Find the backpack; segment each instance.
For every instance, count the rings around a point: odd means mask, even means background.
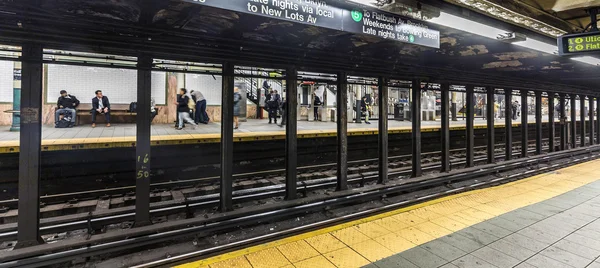
[[[194,110],[196,108],[195,101],[191,98],[189,98],[188,103],[188,107],[190,110]]]
[[[241,95],[238,93],[234,93],[233,100],[234,105],[237,105],[238,103],[241,99]]]
[[[131,102],[129,106],[129,112],[132,113],[136,113],[137,109],[137,102]]]
[[[56,127],[57,128],[67,128],[71,127],[71,120],[73,115],[72,114],[70,111],[65,111],[63,114],[63,118],[57,122]]]

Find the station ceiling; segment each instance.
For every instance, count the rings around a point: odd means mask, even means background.
[[[537,83],[548,89],[553,85],[598,91],[600,67],[579,63],[568,58],[547,54],[486,38],[459,30],[435,25],[441,33],[441,49],[427,48],[364,35],[354,34],[266,18],[198,5],[177,0],[161,1],[126,0],[31,0],[34,4],[11,0],[0,2],[0,12],[7,15],[0,16],[0,30],[5,30],[0,40],[6,42],[17,39],[40,40],[56,44],[67,41],[82,44],[77,47],[94,51],[106,46],[136,49],[147,47],[171,52],[180,48],[180,56],[187,53],[191,56],[210,56],[215,59],[230,58],[243,58],[249,61],[260,59],[264,62],[316,65],[328,66],[332,70],[339,66],[388,70],[394,74],[428,76],[456,81],[464,77],[466,82],[493,82],[498,85],[527,85],[534,89]],[[577,0],[526,0],[546,9],[554,10],[566,18],[572,15],[576,17],[576,3],[591,1]],[[567,24],[580,24],[572,19]]]

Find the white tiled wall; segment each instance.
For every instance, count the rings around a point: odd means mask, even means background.
[[[185,74],[185,86],[187,90],[192,90],[199,91],[203,94],[207,101],[207,105],[221,105],[222,89],[222,80],[221,76],[215,75],[189,74]]]
[[[104,95],[110,98],[111,103],[120,104],[128,104],[137,100],[137,70],[78,66],[50,64],[48,65],[47,92],[48,101],[52,103],[58,98],[62,89],[66,90],[70,94],[74,95],[83,103],[91,103],[95,90],[102,90]],[[152,72],[152,96],[155,100],[156,104],[166,104],[166,73],[162,72]]]
[[[13,76],[14,62],[10,61],[0,61],[0,102],[13,103]]]

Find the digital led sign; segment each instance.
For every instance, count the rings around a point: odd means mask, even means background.
[[[589,33],[582,33],[580,34],[566,35],[558,38],[559,55],[572,54],[579,54],[600,53],[600,32],[593,32]]]

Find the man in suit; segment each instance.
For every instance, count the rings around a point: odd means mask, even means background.
[[[107,123],[106,127],[110,127],[110,104],[109,100],[105,95],[104,97],[101,90],[97,90],[95,93],[96,95],[97,96],[92,99],[92,127],[96,127],[96,118],[97,114],[103,114],[105,115],[106,123]]]

